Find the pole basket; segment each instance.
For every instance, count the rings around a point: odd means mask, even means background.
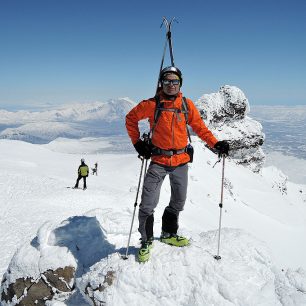
[[[214,259],[219,260],[221,260],[221,256],[220,255],[216,255],[215,254]]]

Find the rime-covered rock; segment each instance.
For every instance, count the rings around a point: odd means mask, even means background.
[[[100,225],[96,218],[91,216],[74,216],[58,224],[47,222],[38,229],[37,236],[31,241],[25,242],[15,253],[2,279],[0,293],[0,302],[3,306],[26,305],[24,306],[46,305],[47,301],[54,302],[67,300],[75,291],[75,280],[78,275],[103,258],[107,256],[109,252],[114,252],[114,248],[106,241]],[[110,282],[109,274],[105,284]]]
[[[265,137],[260,123],[247,116],[250,109],[248,100],[243,92],[238,87],[226,85],[220,88],[219,92],[210,94],[205,94],[196,101],[196,105],[198,108],[205,123],[219,140],[228,140],[230,144],[230,156],[238,162],[236,163],[243,164],[255,172],[259,172],[263,165],[264,164],[265,156],[261,148]]]
[[[1,305],[5,306],[22,305],[32,306],[39,305],[46,305],[46,301],[51,300],[65,300],[71,295],[74,289],[74,282],[77,263],[71,251],[65,246],[58,245],[59,239],[56,238],[51,224],[47,221],[38,231],[37,236],[31,241],[26,242],[16,251],[2,280],[0,289]],[[56,239],[56,243],[50,243],[52,239]]]
[[[75,269],[70,266],[53,270],[48,270],[44,272],[36,279],[31,277],[23,278],[19,278],[10,284],[6,277],[10,275],[8,271],[2,282],[2,286],[1,299],[2,305],[23,305],[27,306],[46,305],[46,301],[51,300],[55,297],[59,300],[64,300],[68,298],[74,289],[73,283],[74,281]]]

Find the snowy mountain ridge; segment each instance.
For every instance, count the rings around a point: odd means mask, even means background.
[[[0,110],[0,125],[19,124],[23,124],[35,122],[52,121],[60,122],[64,121],[69,122],[79,122],[93,120],[104,120],[107,122],[122,119],[128,111],[135,103],[128,98],[121,98],[117,99],[111,99],[106,102],[80,103],[71,104],[62,106],[57,109],[38,112],[23,111],[11,112],[4,110]]]
[[[0,139],[10,139],[21,140],[33,143],[47,143],[59,137],[72,138],[79,138],[97,136],[103,136],[125,134],[125,114],[136,104],[128,98],[122,98],[120,99],[112,99],[104,103],[100,102],[66,105],[54,110],[38,112],[29,112],[25,111],[11,112],[0,110],[0,125],[3,129],[0,133]]]

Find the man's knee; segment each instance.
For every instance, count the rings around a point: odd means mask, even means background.
[[[149,216],[154,213],[154,206],[151,205],[145,206],[141,204],[140,203],[139,211],[139,215],[143,216],[147,216],[145,217]]]

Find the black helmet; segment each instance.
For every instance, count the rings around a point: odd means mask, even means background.
[[[160,72],[159,81],[161,82],[165,74],[170,73],[172,73],[178,76],[180,80],[180,86],[182,86],[182,84],[183,80],[181,71],[177,67],[171,66],[167,67],[166,67]]]

